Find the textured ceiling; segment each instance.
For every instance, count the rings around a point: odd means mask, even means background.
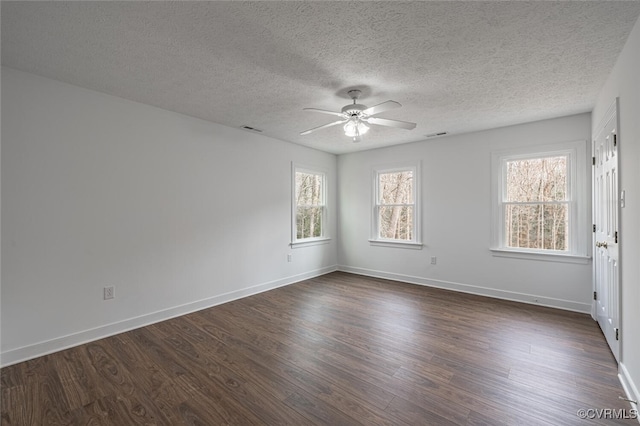
[[[341,153],[421,140],[428,134],[444,131],[455,134],[589,111],[640,13],[640,2],[394,2],[58,2],[1,2],[2,58],[3,65],[233,127],[247,125],[263,130],[264,135],[335,153]],[[358,145],[342,134],[339,126],[300,137],[300,131],[334,121],[335,117],[301,110],[305,107],[338,110],[349,101],[346,91],[354,86],[364,91],[360,103],[370,106],[391,99],[404,105],[379,116],[418,123],[412,131],[374,126]]]

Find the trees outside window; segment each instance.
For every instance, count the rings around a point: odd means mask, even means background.
[[[300,242],[311,241],[326,238],[326,174],[320,171],[294,166],[293,181],[294,181],[293,190],[294,217],[293,230],[293,243]]]
[[[568,224],[570,211],[570,195],[568,186],[569,162],[568,155],[516,160],[508,160],[505,164],[505,191],[504,210],[505,226],[505,245],[508,247],[567,251],[570,236]]]
[[[406,243],[419,245],[419,206],[417,198],[419,193],[417,189],[419,181],[417,166],[387,169],[383,168],[374,170],[374,213],[372,231],[372,242]]]
[[[413,219],[415,207],[413,197],[413,170],[384,173],[378,174],[379,195],[378,211],[379,231],[379,238],[383,239],[402,240],[412,240],[414,233]]]

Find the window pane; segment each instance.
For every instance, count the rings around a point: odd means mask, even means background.
[[[413,238],[413,206],[381,206],[379,209],[379,235],[381,239],[412,240]]]
[[[381,204],[413,204],[413,171],[401,171],[403,172],[385,173],[379,174],[379,192],[378,196]]]
[[[322,217],[323,207],[298,207],[296,214],[296,238],[299,239],[321,237],[322,235]]]
[[[507,161],[506,192],[506,201],[516,202],[547,201],[567,201],[567,156],[558,156],[542,158]]]
[[[323,204],[322,196],[323,192],[322,190],[323,176],[319,174],[315,174],[299,172],[296,172],[295,177],[296,182],[295,182],[297,206],[304,205],[308,206],[313,205],[319,205]]]
[[[295,240],[302,240],[312,238],[317,238],[325,236],[324,231],[324,223],[325,205],[324,195],[325,175],[322,173],[318,173],[295,170],[295,206],[296,210],[295,225]]]
[[[505,212],[506,244],[508,247],[557,250],[568,250],[568,204],[522,204],[518,205],[505,205]]]

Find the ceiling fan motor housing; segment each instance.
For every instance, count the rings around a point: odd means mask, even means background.
[[[361,115],[363,110],[367,109],[368,108],[364,105],[360,104],[351,104],[343,107],[341,111],[344,114],[352,117]]]

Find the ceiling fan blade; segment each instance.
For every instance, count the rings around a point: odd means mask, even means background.
[[[401,128],[405,129],[410,130],[414,129],[416,127],[416,123],[402,121],[396,120],[388,119],[373,117],[369,117],[367,120],[368,123],[385,126],[392,127]]]
[[[321,109],[311,108],[303,108],[303,110],[307,111],[318,112],[337,116],[342,117],[344,118],[345,116],[343,113],[339,112],[325,110]]]
[[[349,120],[345,119],[341,120],[330,123],[320,126],[301,132],[300,135],[306,135],[317,130],[318,130],[345,123]]]
[[[370,107],[361,112],[365,115],[371,116],[393,109],[398,108],[402,106],[400,103],[390,100],[380,104]]]

